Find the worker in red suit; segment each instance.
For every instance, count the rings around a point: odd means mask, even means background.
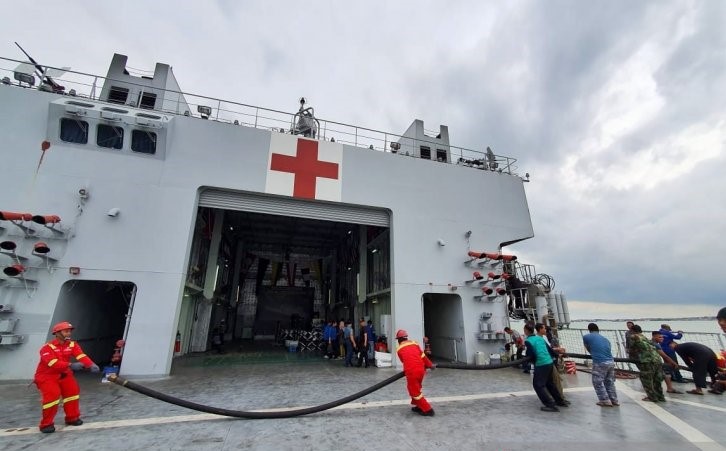
[[[55,432],[54,419],[61,401],[65,412],[65,425],[80,426],[84,422],[80,419],[79,398],[80,389],[73,375],[73,370],[79,370],[85,367],[93,372],[98,372],[99,368],[83,351],[79,345],[70,339],[73,327],[70,323],[64,321],[53,326],[52,331],[55,338],[41,347],[40,352],[40,360],[34,377],[34,381],[41,393],[42,401],[42,417],[39,428],[42,433],[50,433]],[[76,362],[70,362],[72,357],[76,358]]]
[[[426,368],[434,369],[435,366],[421,349],[417,342],[408,339],[408,333],[404,330],[398,330],[396,334],[396,338],[398,342],[397,354],[403,365],[403,370],[406,376],[408,392],[412,399],[412,411],[424,416],[434,416],[434,410],[423,395],[422,386]]]

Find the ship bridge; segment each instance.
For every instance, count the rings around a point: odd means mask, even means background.
[[[517,160],[510,156],[496,154],[488,147],[482,151],[449,144],[448,126],[443,125],[437,130],[425,130],[423,121],[415,119],[403,134],[399,134],[313,117],[310,106],[291,113],[238,102],[183,92],[169,64],[157,63],[153,71],[142,71],[128,67],[128,56],[115,53],[105,77],[50,66],[40,65],[44,73],[61,74],[53,78],[56,93],[61,93],[68,97],[75,97],[81,102],[94,100],[128,108],[153,111],[166,116],[179,115],[241,126],[253,127],[282,133],[299,134],[325,141],[331,141],[367,149],[501,173],[517,175]],[[3,84],[42,90],[50,90],[44,78],[37,74],[33,66],[23,61],[0,57],[0,78]],[[316,129],[313,137],[313,124]]]

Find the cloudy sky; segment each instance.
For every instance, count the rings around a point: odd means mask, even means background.
[[[448,124],[452,145],[484,150],[488,145],[498,154],[517,158],[520,173],[530,172],[532,182],[526,186],[536,237],[509,249],[540,272],[551,274],[572,303],[574,317],[588,317],[624,309],[640,317],[664,309],[674,316],[715,315],[716,306],[726,306],[726,143],[726,1],[467,1],[451,2],[370,0],[365,2],[315,1],[127,1],[119,2],[75,1],[16,2],[0,19],[0,56],[21,59],[15,40],[44,64],[104,75],[113,52],[129,55],[129,66],[152,71],[156,61],[171,64],[184,91],[287,111],[296,111],[298,97],[306,96],[320,118],[401,134],[415,117],[424,120],[428,130]]]

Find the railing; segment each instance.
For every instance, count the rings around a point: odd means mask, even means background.
[[[580,354],[586,354],[588,353],[584,347],[582,337],[590,332],[586,329],[563,329],[558,331],[558,335],[560,346],[564,347],[569,353]],[[717,352],[726,348],[726,340],[722,334],[688,332],[688,341],[700,343],[707,346]],[[615,358],[627,358],[627,354],[625,344],[625,330],[604,330],[600,329],[599,333],[610,341],[612,349],[612,353]],[[634,364],[617,362],[616,366],[621,369],[633,370],[637,370]]]
[[[391,142],[401,143],[401,149],[417,149],[424,145],[430,147],[434,161],[436,149],[443,147],[450,152],[451,160],[444,162],[467,166],[488,171],[516,175],[516,158],[497,155],[489,156],[484,152],[452,145],[442,146],[440,142],[406,137],[401,135],[322,119],[319,119],[318,139],[332,141],[378,151],[395,153],[390,147]],[[210,97],[170,90],[164,90],[164,99],[161,107],[153,110],[169,114],[201,117],[196,113],[198,105],[213,108],[208,120],[286,133],[290,133],[294,126],[295,113],[291,113]],[[63,94],[100,101],[100,95],[104,82],[119,81],[100,76],[69,70],[52,79],[65,87]],[[6,84],[21,86],[14,78],[14,68],[23,61],[0,57],[0,79],[8,78]],[[125,85],[138,86],[143,93],[144,86],[126,81],[120,81]],[[38,87],[22,84],[26,89],[42,89],[42,83]],[[63,72],[63,69],[40,65],[46,70],[50,69]],[[399,154],[406,156],[406,151],[402,150]],[[33,76],[36,83],[37,77]]]

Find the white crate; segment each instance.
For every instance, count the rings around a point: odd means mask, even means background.
[[[375,358],[376,362],[388,362],[390,367],[390,364],[392,360],[392,353],[388,353],[378,352],[376,350],[375,354]]]

